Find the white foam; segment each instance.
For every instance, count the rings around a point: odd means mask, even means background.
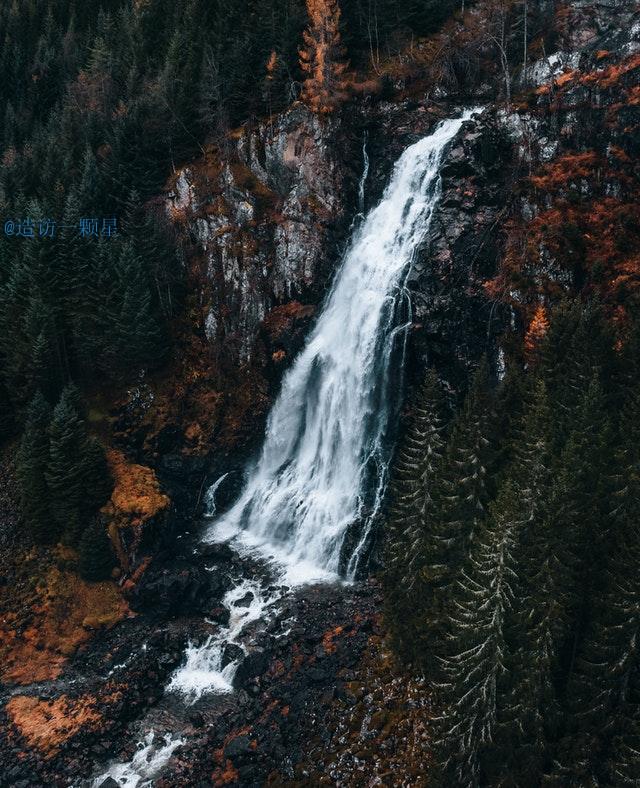
[[[175,737],[167,733],[162,739],[162,745],[154,740],[154,731],[150,730],[146,735],[143,741],[138,744],[138,749],[130,762],[112,764],[106,772],[94,779],[92,784],[93,788],[98,788],[109,776],[124,788],[145,788],[151,785],[153,778],[159,775],[170,759],[176,749],[184,743],[184,739]]]
[[[174,672],[166,690],[181,693],[189,703],[194,703],[203,695],[210,692],[229,693],[233,691],[233,679],[239,663],[238,659],[222,667],[224,649],[227,644],[239,645],[246,653],[246,647],[240,640],[248,625],[265,617],[265,613],[281,596],[281,592],[266,592],[258,581],[244,579],[224,596],[223,604],[230,612],[229,626],[221,628],[201,645],[188,644],[183,665]],[[249,593],[253,593],[253,597],[248,606],[239,607],[234,604]]]

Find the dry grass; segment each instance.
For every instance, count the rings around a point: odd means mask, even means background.
[[[102,715],[95,709],[95,700],[89,696],[82,696],[76,699],[69,699],[65,695],[50,701],[42,701],[32,697],[17,695],[7,703],[6,710],[11,720],[28,744],[44,753],[46,757],[52,757],[62,744],[82,729],[97,730],[103,721]]]
[[[7,612],[0,624],[0,657],[2,661],[2,680],[21,685],[39,681],[52,680],[59,676],[68,657],[91,638],[92,631],[105,627],[110,628],[126,616],[129,610],[116,585],[110,582],[88,584],[73,572],[52,566],[47,571],[37,590],[37,601],[31,606],[28,626],[19,626],[20,617],[17,612]]]

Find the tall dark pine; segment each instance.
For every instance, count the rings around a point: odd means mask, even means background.
[[[86,436],[84,427],[74,406],[74,393],[67,388],[63,393],[54,411],[50,429],[49,459],[46,478],[51,497],[51,508],[59,530],[70,544],[77,544],[83,525],[82,512],[84,505],[84,469],[83,465]]]
[[[121,293],[121,305],[114,329],[117,333],[119,360],[123,374],[130,374],[145,366],[153,366],[165,355],[167,349],[163,332],[153,312],[150,290],[144,261],[136,254],[132,243],[128,242],[124,245],[118,264]]]
[[[85,530],[80,541],[79,550],[79,568],[81,576],[86,580],[92,582],[97,582],[109,579],[115,564],[115,558],[112,546],[106,530],[105,523],[101,517],[96,517]]]
[[[640,719],[640,551],[640,393],[635,393],[627,404],[622,419],[616,461],[615,487],[611,499],[610,530],[608,536],[611,542],[602,588],[604,593],[595,600],[567,693],[569,707],[573,713],[572,731],[576,753],[584,754],[579,759],[587,779],[610,779],[614,785],[634,785],[640,773],[637,750]],[[603,764],[611,760],[606,770],[602,773]]]
[[[456,585],[450,588],[451,602],[444,626],[445,632],[440,658],[441,676],[438,686],[443,712],[438,724],[436,751],[441,770],[440,783],[446,785],[476,786],[483,772],[483,752],[492,745],[497,728],[499,695],[506,676],[506,636],[509,616],[513,603],[516,578],[514,550],[519,528],[520,504],[516,488],[508,482],[501,490],[487,523],[477,536],[468,561]]]
[[[86,493],[84,504],[85,511],[90,514],[94,512],[108,501],[113,489],[113,482],[103,446],[96,438],[90,437],[85,441],[84,458],[83,481]]]
[[[4,385],[0,381],[0,443],[13,434],[15,427],[15,416],[8,393]]]
[[[439,584],[452,577],[467,558],[469,548],[475,535],[486,517],[490,493],[488,486],[488,470],[493,457],[492,435],[494,423],[492,396],[490,389],[488,365],[484,360],[475,374],[461,411],[455,422],[446,450],[438,492],[439,508],[437,518],[432,522],[427,535],[426,558],[423,574],[428,582]]]
[[[424,635],[424,614],[431,601],[422,576],[422,570],[425,559],[425,535],[434,514],[433,490],[444,452],[444,425],[441,387],[436,372],[430,369],[415,403],[412,419],[396,459],[391,495],[393,502],[389,514],[386,537],[387,546],[385,580],[387,591],[387,618],[389,626],[395,637],[397,647],[402,648],[407,658],[414,660],[421,650],[420,641]]]
[[[559,706],[554,679],[559,657],[558,653],[567,636],[568,609],[573,598],[567,595],[572,577],[570,544],[555,518],[566,494],[568,481],[566,474],[553,475],[553,441],[550,409],[545,382],[534,380],[527,398],[527,411],[517,434],[513,463],[507,474],[515,486],[517,502],[516,516],[520,524],[518,545],[515,551],[518,578],[514,586],[518,599],[510,627],[509,681],[501,702],[501,727],[497,761],[503,764],[518,784],[527,785],[529,780],[538,780],[548,756],[548,742],[558,724]]]
[[[17,456],[17,473],[20,489],[21,508],[26,523],[35,541],[41,544],[55,543],[59,538],[61,530],[56,520],[52,517],[49,507],[50,498],[46,475],[49,456],[49,438],[48,433],[51,416],[51,409],[39,391],[29,405],[25,426]]]

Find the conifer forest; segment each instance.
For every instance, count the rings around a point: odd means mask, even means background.
[[[631,0],[0,0],[0,788],[238,788],[332,786],[339,788],[629,788],[640,785],[640,4]]]

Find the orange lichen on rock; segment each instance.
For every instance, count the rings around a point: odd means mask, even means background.
[[[116,585],[110,582],[86,583],[75,572],[62,570],[53,565],[47,572],[37,591],[37,600],[29,609],[29,627],[21,627],[16,613],[6,613],[0,625],[0,659],[2,663],[2,681],[23,685],[38,681],[52,680],[59,676],[68,657],[90,639],[93,630],[112,627],[129,614],[129,610]]]
[[[38,698],[18,695],[13,697],[6,705],[6,710],[13,724],[30,746],[39,749],[47,758],[55,755],[61,745],[81,730],[98,730],[104,718],[96,708],[95,699],[90,696],[82,696],[73,700],[64,695],[49,701],[39,700]]]
[[[323,647],[326,654],[332,654],[336,652],[337,648],[334,639],[344,632],[344,626],[338,626],[324,633],[322,641]]]
[[[106,453],[115,484],[110,501],[103,509],[107,514],[124,515],[134,520],[129,519],[127,524],[141,524],[150,519],[169,507],[170,501],[169,497],[161,492],[159,481],[151,468],[129,462],[121,452],[111,449]]]

